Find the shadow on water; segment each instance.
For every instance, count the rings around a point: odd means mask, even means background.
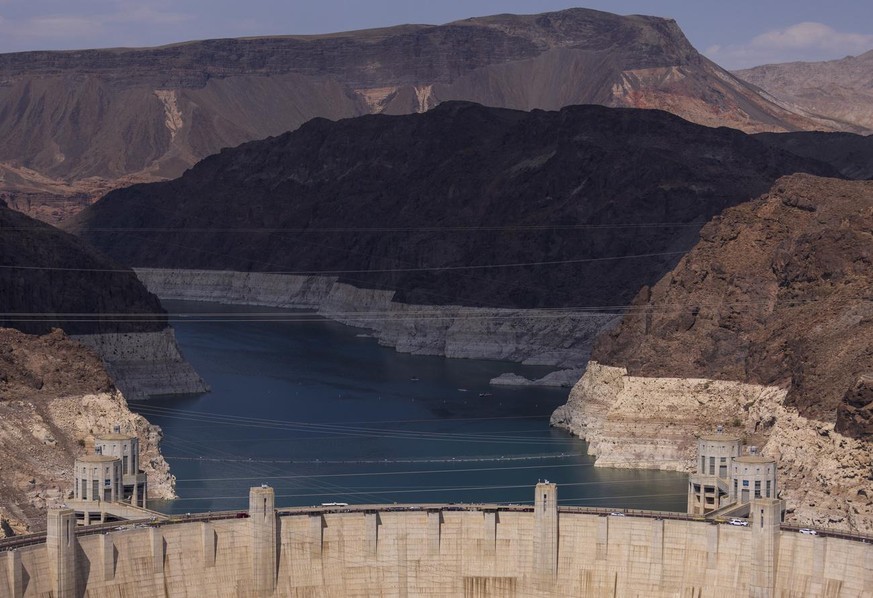
[[[451,359],[400,354],[355,329],[332,322],[301,317],[298,311],[168,301],[178,341],[186,357],[211,386],[211,392],[197,396],[163,397],[130,405],[164,430],[163,451],[177,479],[178,500],[152,502],[153,507],[174,513],[246,508],[248,487],[266,482],[276,488],[278,505],[289,506],[338,501],[352,503],[429,502],[531,502],[533,485],[542,477],[558,483],[561,504],[684,510],[686,477],[678,473],[594,468],[586,443],[548,425],[550,413],[566,401],[567,389],[491,387],[488,380],[508,371],[531,378],[543,376],[549,369],[495,361]]]

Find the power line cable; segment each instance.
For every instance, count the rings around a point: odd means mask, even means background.
[[[538,266],[590,263],[630,259],[639,259],[668,256],[684,255],[688,252],[678,251],[674,252],[663,252],[620,256],[544,261],[452,266],[393,268],[353,269],[327,270],[271,271],[257,272],[264,274],[307,276],[321,275],[387,273],[461,271],[497,268],[531,267]],[[13,265],[0,265],[0,269],[27,270],[65,271],[78,272],[131,272],[131,269],[110,269]]]

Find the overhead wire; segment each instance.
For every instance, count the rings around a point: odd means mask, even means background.
[[[540,261],[469,265],[390,268],[344,269],[326,270],[264,271],[258,273],[281,275],[309,276],[316,275],[326,276],[338,274],[402,273],[407,272],[431,272],[458,271],[500,268],[507,268],[586,263],[600,262],[629,259],[638,259],[656,257],[683,255],[688,252],[678,251],[617,256]],[[40,266],[10,265],[0,265],[1,269],[67,271],[78,272],[130,272],[130,269],[110,269]]]
[[[276,476],[272,476],[271,480],[354,477],[408,476],[417,475],[431,475],[449,473],[455,474],[462,473],[488,472],[503,471],[554,469],[583,467],[584,465],[572,463],[570,464],[559,464],[527,466],[492,467],[454,469],[432,469],[397,471],[359,472],[325,473],[301,474]],[[240,477],[194,478],[177,478],[176,483],[197,483],[221,481],[257,481],[263,478],[256,476]],[[566,458],[575,457],[579,455],[567,455],[562,457],[550,456],[550,458]],[[262,462],[255,459],[256,464]]]
[[[559,319],[571,317],[595,317],[646,314],[667,314],[714,309],[767,307],[773,303],[767,299],[758,300],[710,302],[695,302],[691,304],[660,303],[656,306],[647,305],[605,306],[578,306],[528,309],[450,306],[450,311],[436,309],[432,306],[398,310],[326,312],[303,312],[290,308],[285,311],[269,312],[217,312],[177,311],[166,313],[142,312],[115,312],[103,313],[73,312],[1,312],[0,316],[8,321],[54,321],[60,318],[74,318],[79,322],[95,321],[110,322],[153,322],[159,319],[182,320],[211,323],[248,322],[268,322],[293,323],[338,320],[342,323],[358,322],[472,320],[514,320],[523,310],[525,319]],[[796,307],[821,302],[822,298],[791,300],[789,307]],[[859,302],[871,302],[862,297]],[[493,311],[504,311],[509,313],[493,313]]]
[[[506,231],[515,232],[553,230],[604,230],[632,228],[680,228],[685,227],[694,228],[702,226],[700,222],[644,222],[640,223],[574,224],[558,225],[554,224],[532,225],[470,225],[403,227],[188,227],[80,227],[76,232],[126,232],[185,233],[239,233],[244,234],[261,233],[271,234],[280,233],[338,233],[361,232],[461,232]],[[20,226],[4,227],[0,226],[0,232],[23,232],[40,231],[53,232],[53,229],[42,226]]]
[[[545,439],[533,437],[508,437],[497,434],[444,433],[397,429],[336,424],[247,417],[204,412],[196,412],[138,404],[137,411],[163,417],[189,420],[235,426],[257,428],[284,429],[298,431],[310,431],[360,437],[391,438],[400,439],[411,438],[417,440],[433,440],[463,442],[503,442],[540,444],[554,442],[567,442],[563,439]]]
[[[488,491],[522,489],[530,489],[533,484],[496,484],[494,485],[455,486],[421,489],[394,489],[359,491],[352,491],[342,496],[397,494],[453,492]],[[629,479],[606,482],[577,482],[561,483],[559,487],[606,486],[620,486],[626,484],[640,484],[640,479]],[[590,501],[616,499],[664,497],[669,496],[687,496],[687,494],[658,494],[622,495],[604,497],[600,496],[588,498],[572,499],[577,501],[584,500],[592,500]],[[180,498],[176,501],[189,501],[202,500],[206,498],[217,501],[222,500],[238,500],[247,498],[249,494],[239,495]],[[307,493],[285,494],[276,493],[276,498],[303,498],[323,496],[319,493]]]

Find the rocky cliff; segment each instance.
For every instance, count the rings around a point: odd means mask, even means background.
[[[45,526],[45,508],[63,503],[71,490],[73,460],[96,435],[110,431],[115,424],[139,437],[142,454],[141,463],[148,476],[150,497],[165,498],[174,496],[173,479],[159,449],[161,431],[129,410],[125,399],[114,387],[98,356],[57,329],[44,336],[32,336],[10,329],[0,329],[0,520],[5,520],[7,531],[19,532],[39,529]]]
[[[177,180],[116,190],[76,218],[73,226],[85,239],[120,262],[139,267],[249,271],[337,276],[340,282],[357,287],[395,291],[396,302],[420,305],[456,305],[516,309],[572,307],[611,309],[628,303],[642,285],[654,284],[696,240],[698,227],[725,207],[759,195],[781,175],[793,172],[836,173],[831,167],[766,146],[738,130],[705,128],[660,111],[578,106],[555,112],[520,112],[451,101],[421,115],[362,117],[333,122],[318,118],[292,133],[228,149],[203,161]]]
[[[779,460],[783,485],[800,521],[868,531],[873,529],[873,463],[873,395],[870,391],[873,354],[873,184],[795,175],[779,180],[767,195],[727,210],[703,228],[700,241],[660,282],[641,291],[618,326],[597,338],[588,371],[552,421],[592,440],[591,448],[607,466],[640,460],[642,465],[688,468],[693,436],[721,424],[731,426]]]
[[[12,204],[56,222],[109,189],[137,181],[171,178],[218,149],[290,130],[314,117],[339,118],[372,113],[398,114],[424,111],[446,100],[466,100],[504,108],[553,110],[581,103],[663,109],[708,126],[725,125],[752,131],[842,127],[846,124],[788,110],[697,53],[673,20],[644,16],[619,16],[583,8],[538,15],[506,15],[469,19],[441,26],[417,25],[325,35],[209,40],[152,48],[19,53],[0,55],[0,191],[13,193]]]
[[[764,455],[775,458],[778,465],[778,488],[788,507],[787,522],[799,525],[843,530],[870,534],[873,530],[873,455],[870,442],[849,437],[837,431],[833,422],[803,416],[787,402],[785,388],[702,378],[631,376],[625,368],[605,366],[591,361],[582,379],[571,390],[568,402],[552,415],[552,424],[588,439],[590,454],[597,456],[596,465],[606,467],[664,469],[691,471],[696,454],[696,437],[723,424],[728,432],[740,436],[747,444],[761,447]]]
[[[207,387],[180,355],[159,300],[141,284],[132,270],[121,267],[92,249],[76,237],[0,205],[0,325],[30,333],[43,334],[56,327],[92,346],[105,361],[115,384],[131,399],[145,398],[149,394],[203,392]]]
[[[873,50],[858,56],[851,56],[838,60],[819,62],[800,62],[765,65],[735,72],[736,76],[764,90],[789,109],[814,117],[824,117],[845,123],[847,130],[869,134],[873,131]]]
[[[154,396],[203,393],[209,390],[208,385],[185,359],[178,347],[173,329],[169,327],[159,331],[74,335],[75,340],[92,349],[103,359],[104,365],[115,384],[129,400],[143,400]]]
[[[783,386],[788,390],[787,402],[803,415],[833,422],[843,413],[838,430],[848,435],[868,439],[873,435],[873,403],[849,416],[847,398],[865,374],[873,370],[873,253],[873,184],[796,175],[779,180],[769,193],[754,201],[730,209],[702,228],[700,242],[671,272],[652,287],[643,289],[618,328],[599,338],[592,357],[598,362],[626,367],[632,375],[702,377]],[[865,394],[861,390],[850,399],[855,404]]]

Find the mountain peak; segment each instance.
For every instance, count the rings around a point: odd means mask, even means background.
[[[698,54],[673,20],[647,16],[623,16],[577,7],[553,13],[480,17],[437,26],[414,25],[314,36],[284,36],[196,41],[154,48],[37,52],[0,55],[0,77],[5,82],[0,101],[0,169],[4,175],[0,190],[15,194],[9,205],[67,216],[67,207],[92,201],[106,190],[135,182],[174,178],[201,158],[227,147],[293,130],[316,116],[334,120],[371,113],[396,114],[424,112],[446,101],[461,100],[517,110],[556,110],[576,104],[665,109],[693,122],[710,126],[730,126],[749,131],[779,131],[818,126],[820,122],[777,105]],[[52,200],[66,206],[55,210],[44,208]]]

